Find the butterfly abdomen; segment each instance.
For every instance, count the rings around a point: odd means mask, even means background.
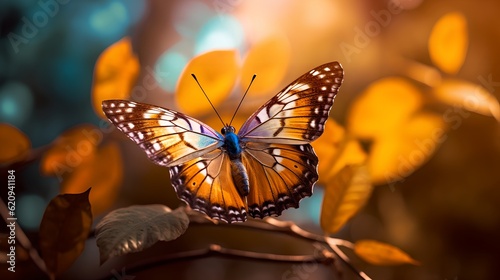
[[[249,179],[247,171],[241,160],[242,159],[233,159],[235,160],[231,160],[231,173],[233,182],[237,189],[241,197],[246,197],[249,193]]]
[[[246,197],[249,193],[249,179],[247,171],[241,160],[241,155],[242,149],[240,145],[240,141],[238,136],[234,132],[234,127],[228,126],[223,129],[224,135],[224,147],[225,151],[228,155],[231,161],[231,174],[233,182],[237,189],[241,197]]]

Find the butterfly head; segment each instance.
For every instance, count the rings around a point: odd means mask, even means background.
[[[229,125],[225,125],[221,130],[222,135],[225,135],[229,133],[235,133],[235,129],[234,127]]]

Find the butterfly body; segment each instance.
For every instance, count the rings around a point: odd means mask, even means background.
[[[312,195],[313,186],[318,179],[317,167],[318,159],[310,143],[321,135],[335,96],[343,80],[343,70],[339,62],[330,62],[310,70],[286,87],[251,115],[238,132],[231,125],[225,125],[219,133],[207,125],[191,117],[172,110],[141,103],[123,100],[103,100],[103,111],[111,122],[144,150],[149,158],[157,164],[170,168],[171,182],[179,198],[196,210],[202,212],[215,219],[219,219],[230,223],[246,221],[248,215],[255,218],[281,215],[284,210],[291,207],[298,208],[300,199]]]

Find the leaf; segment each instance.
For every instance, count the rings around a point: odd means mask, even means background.
[[[373,265],[395,265],[408,264],[419,265],[420,263],[412,258],[407,254],[398,248],[387,244],[372,240],[359,240],[354,245],[354,252],[361,258],[365,261]]]
[[[435,88],[435,95],[438,99],[447,104],[473,112],[488,116],[493,116],[496,120],[500,122],[500,106],[498,100],[489,92],[483,87],[477,84],[472,83],[465,81],[448,79]]]
[[[323,178],[330,178],[346,165],[352,165],[364,163],[367,156],[356,139],[351,139],[346,133],[345,129],[341,126],[334,119],[329,119],[323,133],[322,137],[311,143],[319,159],[318,172],[320,175],[320,183],[327,183]]]
[[[423,99],[418,89],[403,78],[389,77],[377,81],[369,86],[355,101],[351,107],[348,114],[348,131],[356,137],[368,139],[379,137],[400,128],[403,123],[416,111],[422,106]]]
[[[377,185],[380,184],[387,184],[404,179],[411,174],[426,162],[435,152],[439,146],[446,138],[446,127],[442,117],[432,113],[419,113],[410,119],[398,129],[392,132],[377,138],[372,145],[367,163],[373,183]]]
[[[176,239],[186,231],[189,223],[189,219],[183,208],[179,208],[173,211],[169,208],[163,205],[142,205],[123,208],[114,211],[105,216],[96,227],[96,241],[100,251],[100,263],[102,264],[110,258],[123,255],[128,253],[141,251],[151,246],[159,241],[168,241]]]
[[[102,52],[96,62],[92,87],[92,102],[94,110],[100,118],[107,119],[102,111],[101,105],[103,100],[112,99],[128,99],[139,74],[140,68],[140,64],[137,56],[133,51],[130,37],[125,37],[110,46]]]
[[[373,187],[371,184],[369,175],[365,166],[346,166],[336,174],[325,187],[325,192],[322,207],[320,221],[323,231],[330,233],[334,233],[341,229],[343,225],[365,205],[371,194]]]
[[[93,157],[89,160],[84,162],[78,166],[65,177],[61,185],[61,193],[69,193],[80,192],[90,186],[92,187],[92,192],[90,195],[90,201],[92,205],[92,212],[95,217],[110,208],[116,199],[123,177],[123,165],[121,155],[118,144],[114,142],[109,142],[97,151]]]
[[[430,57],[434,64],[440,68],[444,72],[455,75],[462,66],[465,59],[468,47],[468,42],[467,21],[464,15],[459,12],[450,12],[441,17],[436,23],[432,29],[428,44]]]
[[[90,188],[86,191],[79,194],[64,194],[56,196],[48,205],[43,216],[40,227],[40,248],[43,259],[45,262],[48,270],[56,276],[67,270],[82,252],[91,228],[92,222],[91,206],[88,199]]]
[[[0,123],[0,164],[8,163],[20,160],[24,158],[28,155],[31,148],[31,144],[29,139],[25,134],[15,127],[5,123]]]
[[[57,175],[61,180],[68,170],[72,170],[92,157],[97,149],[97,146],[101,141],[103,137],[102,132],[95,126],[88,124],[83,124],[70,129],[61,134],[52,144],[52,147],[43,155],[40,166],[42,174],[50,176],[51,175]]]
[[[275,90],[277,86],[279,86],[289,67],[291,56],[291,48],[286,36],[275,34],[260,41],[248,51],[243,64],[240,85],[243,93],[246,90],[254,74],[258,75],[252,84],[250,93],[255,96],[269,93],[271,90]]]
[[[181,112],[190,115],[200,115],[213,110],[208,102],[203,95],[202,91],[191,75],[195,74],[199,82],[216,108],[223,101],[230,95],[239,73],[239,68],[237,60],[237,52],[234,50],[222,50],[220,51],[211,51],[193,58],[188,64],[184,70],[178,83],[175,96]]]

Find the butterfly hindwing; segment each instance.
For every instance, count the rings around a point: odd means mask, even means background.
[[[172,166],[181,164],[186,161],[200,156],[223,145],[223,137],[210,127],[195,119],[175,111],[153,106],[146,104],[123,100],[107,100],[102,103],[103,111],[111,122],[144,150],[149,158],[157,164],[165,166]]]
[[[256,143],[247,143],[245,151],[242,155],[242,160],[247,168],[250,181],[250,192],[247,198],[249,215],[255,218],[263,218],[267,216],[277,216],[281,215],[282,211],[291,207],[298,208],[300,199],[312,195],[312,189],[314,184],[318,179],[317,167],[318,159],[312,148],[309,144],[299,145]]]
[[[227,154],[218,149],[208,153],[201,157],[193,159],[181,165],[170,167],[171,182],[179,198],[189,204],[191,208],[204,213],[213,218],[222,220],[226,222],[246,221],[246,208],[244,203],[231,179],[230,162]]]
[[[275,143],[302,144],[308,143],[318,138],[322,133],[335,97],[343,80],[343,70],[341,66],[338,62],[332,62],[317,67],[304,74],[289,85],[261,107],[247,120],[238,133],[243,141]]]

